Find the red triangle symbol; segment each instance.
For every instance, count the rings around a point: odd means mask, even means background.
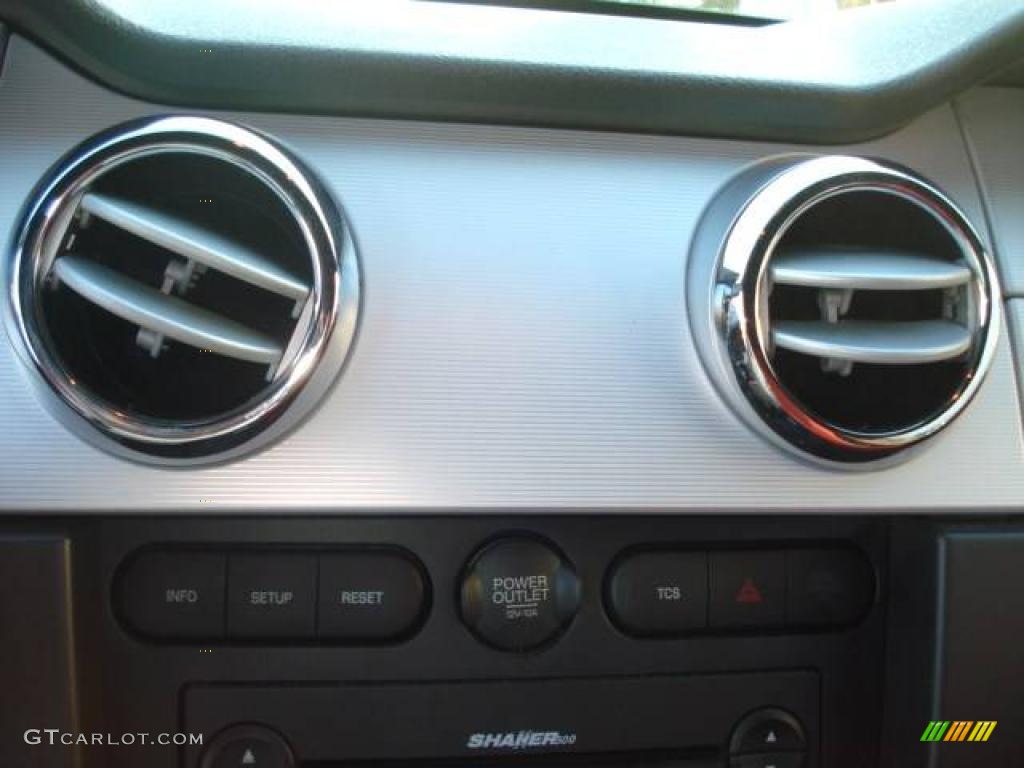
[[[752,579],[748,577],[744,579],[743,583],[735,597],[735,602],[741,604],[757,604],[762,603],[764,599],[762,594]]]

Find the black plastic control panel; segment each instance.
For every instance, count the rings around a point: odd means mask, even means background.
[[[125,626],[150,640],[169,642],[197,640],[209,641],[385,643],[399,641],[413,632],[424,616],[429,602],[429,584],[422,566],[410,553],[394,548],[347,549],[339,551],[316,551],[264,549],[220,551],[153,546],[131,555],[115,578],[114,603]]]
[[[847,626],[860,621],[873,603],[877,584],[871,564],[856,549],[844,547],[821,548],[747,549],[734,551],[640,550],[627,553],[611,567],[605,588],[608,613],[626,633],[637,636],[669,636],[697,632],[732,632],[782,630],[798,631]]]
[[[225,552],[154,547],[135,554],[124,565],[115,585],[115,600],[124,624],[139,634],[158,641],[210,641],[383,643],[405,639],[416,629],[428,606],[428,580],[423,566],[407,551],[371,547],[341,551],[233,550]],[[796,630],[849,626],[863,617],[875,598],[875,577],[871,565],[857,550],[845,547],[695,551],[633,549],[613,560],[606,574],[605,599],[608,616],[625,632],[637,637],[709,632]],[[466,564],[459,585],[459,611],[462,621],[485,644],[504,651],[528,652],[556,641],[575,616],[583,587],[572,564],[553,542],[519,532],[498,537],[482,545]]]
[[[219,768],[251,755],[257,764],[350,766],[370,761],[421,768],[424,761],[549,765],[645,765],[661,759],[689,767],[859,768],[870,764],[877,748],[888,601],[886,522],[873,519],[546,516],[290,516],[286,517],[106,518],[101,529],[66,533],[78,543],[74,555],[78,652],[99,662],[83,668],[83,696],[130,685],[132,698],[108,698],[85,727],[94,731],[203,733],[204,742],[179,749],[137,745],[91,752],[98,768]],[[787,732],[752,731],[735,750],[731,740],[748,714],[774,709],[791,713],[803,727],[807,748],[793,748]]]

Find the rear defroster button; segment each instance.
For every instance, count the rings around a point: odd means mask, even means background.
[[[512,651],[525,651],[537,648],[554,640],[570,623],[578,607],[580,596],[579,583],[571,563],[551,545],[529,536],[507,536],[489,543],[473,557],[465,571],[461,587],[461,608],[463,621],[484,642],[498,649]]]

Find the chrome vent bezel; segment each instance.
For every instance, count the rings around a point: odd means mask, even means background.
[[[348,354],[356,330],[360,284],[355,246],[347,223],[333,199],[299,161],[269,138],[236,124],[203,117],[171,115],[144,118],[117,126],[76,147],[50,171],[29,200],[16,231],[18,237],[8,257],[9,317],[21,356],[32,370],[49,406],[63,423],[90,442],[124,457],[153,464],[203,464],[231,459],[264,446],[300,422],[331,386]],[[83,197],[97,180],[113,169],[161,153],[194,153],[228,163],[252,176],[270,190],[296,224],[309,255],[312,281],[302,318],[271,380],[258,396],[231,411],[209,418],[173,422],[131,414],[81,387],[50,348],[39,298],[52,263]]]
[[[943,430],[961,414],[979,390],[995,354],[1000,325],[1000,289],[994,265],[981,239],[962,211],[934,185],[905,168],[885,161],[851,156],[786,156],[776,157],[752,167],[727,184],[705,212],[694,239],[688,267],[688,310],[694,339],[710,377],[732,407],[761,434],[795,454],[830,466],[863,467],[894,460]],[[840,427],[817,416],[792,396],[772,365],[769,343],[772,333],[765,294],[769,265],[783,236],[803,214],[829,197],[859,190],[894,195],[920,208],[947,231],[971,273],[970,289],[977,315],[971,321],[971,345],[967,353],[966,374],[945,408],[931,418],[904,429],[868,433]]]

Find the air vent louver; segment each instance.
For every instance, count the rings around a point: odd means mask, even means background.
[[[976,234],[961,213],[934,187],[902,169],[859,158],[825,157],[774,163],[751,170],[732,183],[717,200],[703,222],[691,257],[690,312],[696,330],[712,319],[713,332],[698,342],[712,375],[734,403],[757,424],[767,424],[775,438],[821,459],[857,463],[888,457],[937,433],[962,411],[978,388],[994,348],[998,323],[998,289],[992,267]],[[716,263],[703,269],[696,260],[710,261],[705,248],[720,254]]]
[[[73,151],[56,169],[27,214],[13,259],[13,300],[28,358],[66,407],[92,427],[103,443],[162,460],[222,459],[257,446],[295,422],[322,393],[341,365],[353,332],[358,285],[353,244],[335,206],[291,157],[268,140],[237,126],[203,118],[171,117],[151,119],[120,127]]]

